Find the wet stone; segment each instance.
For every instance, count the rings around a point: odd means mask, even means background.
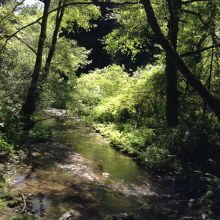
[[[79,219],[80,215],[81,216],[79,212],[75,210],[72,209],[68,211],[62,215],[59,219],[60,220],[68,220]]]
[[[181,220],[193,220],[195,219],[191,216],[185,216],[180,219]]]
[[[113,215],[113,220],[134,220],[134,215],[133,214],[125,213],[120,213],[122,214]]]

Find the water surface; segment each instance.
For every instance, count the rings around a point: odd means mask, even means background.
[[[121,154],[111,147],[103,137],[84,125],[79,120],[73,119],[49,119],[41,122],[41,128],[51,128],[53,132],[53,139],[52,143],[37,143],[31,145],[33,159],[32,164],[18,167],[18,173],[11,176],[11,181],[12,189],[16,192],[22,192],[25,196],[27,200],[27,213],[32,213],[33,217],[37,219],[53,220],[58,219],[65,213],[70,210],[74,211],[74,219],[112,219],[113,215],[124,213],[132,215],[134,219],[162,219],[167,219],[164,215],[152,208],[152,204],[154,207],[169,204],[157,192],[158,184],[153,185],[146,171],[139,168],[135,162],[130,158]],[[170,200],[171,215],[168,219],[175,219],[179,209],[173,210],[172,200]]]

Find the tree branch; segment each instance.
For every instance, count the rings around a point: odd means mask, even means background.
[[[24,44],[33,52],[34,52],[35,55],[37,55],[37,53],[33,48],[20,38],[16,35],[14,37]]]
[[[22,0],[22,1],[16,4],[13,9],[2,18],[1,17],[0,23],[4,20],[16,10],[17,8],[18,7],[23,4],[25,0]]]
[[[191,56],[196,54],[201,53],[207,50],[215,48],[220,47],[220,43],[218,44],[213,45],[211,46],[205,47],[195,51],[188,52],[181,54],[181,57],[186,57]]]
[[[202,23],[204,24],[205,23],[201,14],[200,13],[185,9],[183,9],[182,12],[188,14],[194,15],[194,16],[198,17],[198,18],[201,22]]]
[[[58,7],[50,11],[49,11],[47,15],[48,15],[62,8],[68,7],[70,6],[87,5],[93,5],[100,6],[104,5],[109,6],[118,5],[116,6],[131,5],[138,5],[141,3],[137,2],[125,2],[121,3],[111,2],[100,2],[96,3],[92,2],[75,2],[71,3],[65,4],[60,7]],[[0,52],[5,48],[9,40],[11,39],[21,31],[39,22],[43,17],[42,15],[41,17],[34,21],[22,27],[12,34],[8,36],[5,42],[1,48],[0,47]]]
[[[157,37],[159,43],[163,48],[169,57],[169,58],[182,75],[186,78],[187,82],[191,85],[203,100],[206,101],[210,108],[215,114],[218,118],[219,120],[220,118],[220,101],[209,92],[206,87],[202,84],[200,80],[197,79],[193,72],[189,68],[178,53],[174,48],[173,46],[165,36],[162,31],[160,26],[159,25],[153,8],[151,4],[151,0],[141,0],[142,5],[143,4],[146,14],[148,22],[154,33]]]
[[[196,2],[207,2],[210,0],[189,0],[188,1],[184,1],[180,2],[184,5],[187,4],[190,4]]]

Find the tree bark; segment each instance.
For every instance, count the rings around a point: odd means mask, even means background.
[[[21,108],[20,114],[21,116],[21,120],[25,129],[32,125],[31,115],[35,112],[38,100],[39,95],[39,91],[38,84],[39,79],[42,66],[42,61],[44,46],[46,38],[47,24],[49,11],[51,0],[48,0],[44,2],[44,7],[43,16],[41,24],[41,29],[38,44],[37,54],[34,69],[32,76],[31,83],[27,93],[27,95]]]
[[[169,59],[186,79],[188,82],[208,105],[218,118],[219,120],[220,118],[220,104],[219,100],[212,95],[199,80],[195,77],[193,73],[187,66],[175,49],[169,41],[163,34],[159,25],[152,6],[150,0],[141,0],[142,5],[143,4],[146,14],[148,22],[156,36],[157,36],[158,41],[165,51]]]
[[[178,99],[177,78],[177,70],[175,66],[169,58],[169,56],[166,52],[166,66],[165,70],[167,83],[166,88],[166,114],[167,122],[168,126],[172,127],[176,127],[178,124]],[[178,34],[179,28],[179,17],[181,5],[181,1],[179,0],[167,0],[169,9],[170,15],[168,23],[168,39],[173,46],[173,47],[176,51],[177,45]]]

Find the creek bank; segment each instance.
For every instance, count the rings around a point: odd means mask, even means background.
[[[198,178],[193,174],[193,170],[189,178],[187,175],[187,171],[182,170],[177,172],[175,171],[164,170],[156,171],[152,171],[151,169],[147,169],[143,164],[140,158],[137,153],[131,152],[127,149],[125,149],[114,143],[104,131],[104,134],[100,128],[93,123],[92,126],[87,120],[83,120],[86,126],[92,127],[93,130],[97,133],[102,135],[113,148],[125,155],[133,158],[136,163],[142,168],[146,169],[146,172],[150,172],[152,176],[151,182],[152,181],[160,182],[161,185],[168,185],[172,188],[175,188],[176,195],[181,195],[185,198],[184,205],[188,207],[192,211],[193,215],[191,216],[184,216],[180,219],[195,219],[195,215],[197,216],[196,219],[218,219],[218,211],[216,211],[216,205],[211,201],[207,203],[211,203],[215,210],[214,212],[210,205],[204,205],[204,201],[202,199],[203,193],[200,192],[201,188],[208,188],[207,183],[201,182],[201,178],[202,180],[208,177],[204,174]],[[187,182],[192,183],[192,186],[184,183]],[[194,182],[192,182],[192,177],[193,175]]]
[[[161,160],[164,160],[164,156],[168,157],[167,158],[165,162],[158,167],[157,166],[153,166],[147,167],[146,162],[143,157],[143,152],[140,152],[133,147],[132,147],[128,145],[118,143],[119,141],[118,142],[119,137],[111,137],[111,130],[108,130],[108,128],[103,129],[105,126],[105,124],[98,124],[94,122],[88,121],[85,117],[81,120],[79,116],[76,116],[77,120],[81,121],[84,125],[90,128],[95,132],[99,134],[116,150],[126,156],[128,156],[132,158],[138,165],[141,169],[145,169],[147,171],[146,172],[150,173],[154,176],[158,176],[161,178],[172,181],[175,181],[176,174],[179,173],[179,167],[175,167],[176,165],[175,157],[171,155],[167,154],[163,155],[162,156]],[[157,156],[155,159],[159,160],[158,159]],[[154,154],[153,152],[153,156],[155,156]]]
[[[70,210],[77,211],[80,215],[75,219],[119,219],[125,215],[132,216],[138,220],[145,220],[147,215],[148,220],[165,219],[177,219],[191,217],[197,220],[198,211],[188,207],[188,199],[180,195],[176,195],[175,186],[171,186],[163,185],[163,180],[160,182],[148,177],[146,171],[142,170],[130,159],[114,151],[98,134],[94,134],[91,129],[81,125],[78,120],[72,120],[49,119],[41,127],[46,127],[50,126],[53,130],[53,139],[49,142],[26,143],[23,148],[32,150],[22,160],[22,164],[16,166],[16,172],[9,173],[8,178],[13,192],[20,199],[21,203],[13,208],[11,212],[21,211],[24,207],[21,197],[21,191],[26,201],[26,215],[30,216],[34,216],[38,219],[59,219],[62,215]],[[7,215],[5,219],[10,219]]]
[[[1,183],[0,184],[0,199],[2,206],[1,204],[0,211],[0,216],[3,216],[9,213],[10,213],[14,212],[14,208],[17,207],[21,207],[23,206],[23,202],[22,197],[18,195],[13,193],[11,190],[8,178],[9,175],[13,175],[17,173],[17,167],[21,165],[22,161],[27,155],[23,150],[20,150],[15,153],[11,154],[9,157],[5,157],[3,161],[2,159],[0,162]],[[19,212],[22,209],[18,208]]]
[[[176,197],[176,199],[176,203],[181,203],[194,213],[193,215],[194,215],[198,214],[199,218],[202,218],[202,216],[206,216],[207,218],[211,218],[216,219],[218,215],[214,214],[213,213],[212,211],[201,203],[200,198],[197,193],[193,193],[197,190],[198,185],[198,181],[197,180],[193,187],[192,187],[188,184],[182,183],[185,182],[191,182],[192,177],[187,177],[184,172],[180,172],[179,174],[173,173],[168,173],[163,171],[161,172],[156,172],[148,169],[144,171],[147,172],[151,171],[151,182],[159,183],[160,186],[169,187],[168,191],[173,191],[171,190],[175,189],[173,195],[169,195],[170,197]],[[113,144],[105,133],[104,135],[99,128],[93,124],[92,128],[90,123],[89,125],[85,120],[79,120],[81,119],[77,116],[78,117],[72,117],[72,119],[84,124],[89,127],[90,132],[97,132],[97,133],[102,135],[107,142],[111,144],[116,150],[122,152],[123,154],[133,158],[142,169],[144,165],[140,163],[139,159],[136,154],[132,153],[129,153],[129,151],[124,150],[116,145]],[[159,188],[154,186],[156,189],[155,191],[159,192],[160,197],[166,197],[166,195]],[[194,201],[193,204],[198,204],[195,206],[190,206],[192,200]],[[112,183],[108,183],[109,186]],[[207,187],[204,184],[203,187]],[[119,182],[118,185],[120,185]]]
[[[49,142],[40,142],[36,141],[27,143],[21,147],[25,150],[18,152],[20,156],[16,163],[10,166],[9,172],[6,173],[6,177],[16,198],[19,202],[10,205],[11,209],[6,211],[4,219],[9,219],[18,212],[23,213],[25,210],[25,215],[30,217],[34,216],[40,219],[49,216],[48,219],[56,219],[64,213],[63,208],[58,210],[54,213],[50,213],[49,208],[54,202],[58,200],[58,204],[68,204],[68,207],[73,205],[83,216],[94,216],[90,219],[98,219],[96,215],[104,216],[107,210],[103,213],[103,208],[107,205],[110,213],[112,208],[115,213],[125,210],[130,209],[136,210],[137,204],[139,203],[136,199],[131,197],[131,184],[127,184],[122,181],[118,184],[117,180],[111,180],[111,175],[102,169],[94,171],[94,164],[92,165],[90,160],[73,151],[73,148],[68,144],[63,144],[52,140]],[[118,207],[110,208],[110,198],[117,201]],[[137,196],[144,191],[140,185],[141,192],[137,187],[133,194]],[[91,132],[85,134],[90,138]],[[99,203],[101,208],[98,207],[93,210]],[[102,196],[109,198],[104,200]],[[69,201],[68,197],[73,198]],[[23,201],[27,204],[24,206]],[[78,201],[74,201],[76,197]],[[89,206],[85,204],[89,202]],[[103,217],[98,217],[99,220]],[[147,190],[150,191],[149,186]]]
[[[53,176],[51,183],[59,178],[63,178],[63,181],[69,181],[70,176],[74,176],[74,178],[77,178],[80,183],[89,180],[90,182],[95,183],[100,190],[104,191],[108,191],[108,193],[117,195],[119,191],[118,188],[112,191],[110,186],[107,190],[104,183],[105,179],[100,173],[99,177],[91,171],[91,168],[86,164],[90,163],[87,161],[78,154],[71,151],[67,146],[53,143],[54,144],[44,143],[39,144],[36,146],[33,144],[30,148],[34,150],[31,152],[32,158],[26,158],[26,163],[30,164],[23,167],[16,166],[17,170],[11,169],[8,175],[8,181],[12,184],[12,188],[17,197],[20,202],[10,207],[16,212],[23,212],[24,206],[23,201],[26,200],[25,210],[26,216],[41,216],[42,218],[46,215],[45,213],[48,208],[48,200],[47,195],[48,187],[55,189],[56,182],[53,183],[53,186],[48,186],[43,177],[40,169],[46,169],[52,165],[57,167],[59,170],[64,176]],[[60,155],[60,151],[64,151],[67,152],[68,157],[61,161],[61,158],[57,155]],[[129,196],[128,189],[120,190],[120,197]],[[40,186],[41,190],[37,189],[36,192],[33,184],[36,184],[36,181],[41,181]],[[62,192],[67,189],[63,186],[59,192]],[[25,199],[21,200],[20,191]],[[25,175],[21,176],[20,171],[25,172]],[[80,195],[84,197],[89,193],[85,191],[85,195]],[[75,162],[74,166],[71,162]],[[32,187],[28,191],[27,188]],[[90,199],[92,195],[88,195]],[[48,147],[50,150],[48,153]],[[77,217],[76,219],[82,219]],[[76,179],[73,181],[76,182]]]

